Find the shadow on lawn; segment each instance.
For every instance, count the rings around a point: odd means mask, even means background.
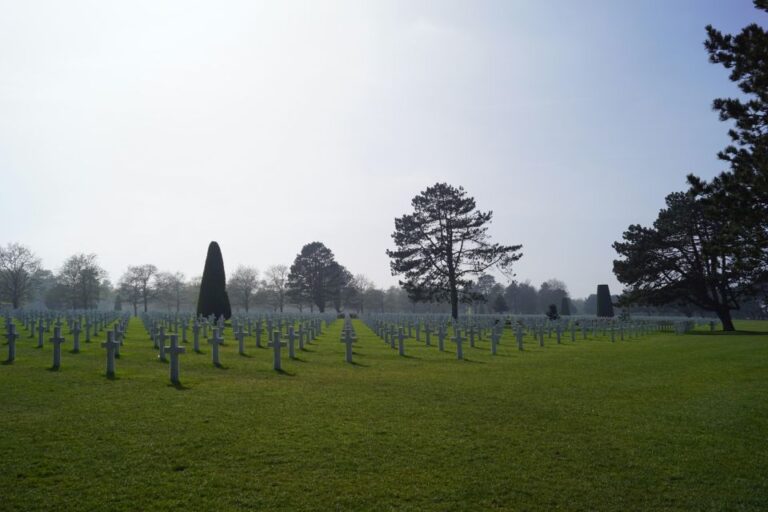
[[[713,332],[709,331],[694,331],[686,333],[686,335],[691,336],[755,336],[768,335],[768,331],[759,331],[739,330],[734,331],[717,331]]]
[[[176,389],[178,391],[186,391],[191,389],[192,388],[186,386],[181,383],[169,383],[168,386],[169,387]]]

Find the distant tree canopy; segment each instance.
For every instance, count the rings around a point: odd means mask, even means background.
[[[119,281],[119,289],[128,301],[132,304],[136,316],[138,309],[138,304],[143,302],[143,310],[147,313],[149,301],[154,297],[155,290],[151,282],[158,272],[157,266],[150,264],[143,264],[145,265],[129,266]]]
[[[277,311],[283,312],[286,300],[286,296],[290,293],[288,286],[288,280],[289,270],[286,265],[273,265],[268,268],[265,274],[264,288],[268,295],[269,301]],[[295,297],[297,305],[302,306],[306,301],[301,293],[297,293]]]
[[[212,241],[209,245],[201,283],[197,306],[197,315],[206,317],[212,315],[218,319],[223,316],[226,320],[231,317],[231,307],[228,295],[226,289],[226,279],[222,254],[217,242]]]
[[[518,282],[514,281],[505,289],[505,299],[511,312],[525,314],[534,314],[538,312],[538,294],[537,289],[528,282]]]
[[[436,183],[412,199],[413,212],[395,219],[395,231],[392,236],[396,249],[386,251],[391,260],[390,264],[393,275],[405,275],[400,282],[413,301],[450,302],[452,317],[458,318],[458,303],[472,300],[471,277],[480,275],[493,266],[498,266],[504,271],[510,271],[512,263],[520,258],[521,245],[507,246],[490,243],[487,231],[492,218],[492,211],[484,212],[476,210],[475,200],[467,195],[462,187],[457,188],[445,183]]]
[[[553,278],[544,282],[540,287],[538,293],[538,302],[539,306],[537,312],[546,313],[549,309],[549,305],[554,304],[561,304],[564,298],[568,297],[568,292],[566,284],[562,281],[558,279]]]
[[[185,278],[183,273],[179,272],[158,272],[155,276],[155,297],[165,306],[168,311],[174,310],[178,313],[181,309],[181,305],[183,301],[186,288]]]
[[[251,305],[254,294],[257,290],[259,285],[259,273],[256,268],[242,265],[240,265],[230,277],[228,285],[228,295],[231,294],[235,303],[243,308],[247,314]]]
[[[0,247],[0,299],[9,301],[14,309],[18,309],[31,294],[35,285],[36,275],[41,269],[41,262],[29,248],[16,243],[10,243],[4,247]]]
[[[102,285],[102,281],[106,276],[106,271],[98,265],[96,254],[77,254],[68,258],[63,264],[57,275],[57,285],[49,292],[57,296],[56,301],[60,304],[64,304],[71,309],[92,309],[97,307]]]
[[[294,300],[307,300],[316,305],[320,312],[324,312],[328,303],[332,303],[338,311],[341,306],[342,289],[352,280],[352,275],[341,265],[336,261],[332,251],[320,242],[312,242],[304,246],[291,265],[288,277],[288,288]]]
[[[495,296],[492,307],[493,308],[493,312],[498,313],[504,313],[510,310],[509,309],[503,294],[499,294]]]

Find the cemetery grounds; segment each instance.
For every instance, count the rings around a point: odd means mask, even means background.
[[[701,510],[768,510],[768,322],[737,322],[739,332],[728,334],[701,327],[687,334],[659,333],[613,342],[601,333],[573,342],[567,335],[559,345],[548,336],[543,347],[528,335],[520,352],[507,325],[495,356],[491,355],[488,338],[464,349],[465,360],[456,360],[455,344],[447,343],[445,353],[409,338],[402,357],[358,319],[353,321],[357,337],[352,364],[344,363],[343,320],[336,320],[292,359],[284,355],[282,372],[273,371],[272,350],[246,339],[246,355],[239,355],[236,341],[227,330],[219,368],[211,364],[211,346],[203,341],[199,355],[189,348],[180,356],[181,384],[173,386],[139,319],[130,319],[113,380],[104,376],[103,333],[72,355],[70,342],[63,345],[61,370],[51,371],[51,345],[38,349],[20,325],[15,362],[0,366],[0,510]]]

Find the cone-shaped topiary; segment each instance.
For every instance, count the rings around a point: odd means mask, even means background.
[[[597,317],[613,317],[614,315],[613,306],[608,284],[602,284],[597,286]]]
[[[570,301],[569,297],[563,297],[561,301],[560,315],[565,316],[570,316],[571,314],[570,305]]]
[[[222,316],[226,319],[231,318],[231,308],[226,288],[226,279],[222,255],[218,243],[212,240],[209,246],[204,268],[197,305],[197,315],[206,317],[213,314],[217,319]]]

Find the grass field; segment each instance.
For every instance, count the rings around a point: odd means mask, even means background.
[[[603,338],[557,344],[549,339],[543,349],[529,339],[524,352],[517,351],[508,331],[496,357],[491,357],[487,341],[465,352],[467,361],[408,340],[404,359],[357,321],[356,365],[344,364],[339,320],[294,361],[284,360],[285,374],[271,371],[271,349],[257,349],[251,338],[247,357],[237,355],[237,344],[230,336],[222,353],[223,368],[213,368],[208,344],[201,355],[188,350],[181,360],[182,387],[169,386],[167,364],[158,362],[149,340],[136,319],[131,322],[115,381],[103,377],[105,356],[98,343],[82,344],[82,353],[72,355],[69,336],[59,373],[50,371],[52,348],[34,349],[35,342],[22,331],[15,364],[0,367],[0,510],[555,510],[768,510],[768,331],[768,323],[739,323],[738,328],[752,331],[730,334],[657,335],[615,343]]]

